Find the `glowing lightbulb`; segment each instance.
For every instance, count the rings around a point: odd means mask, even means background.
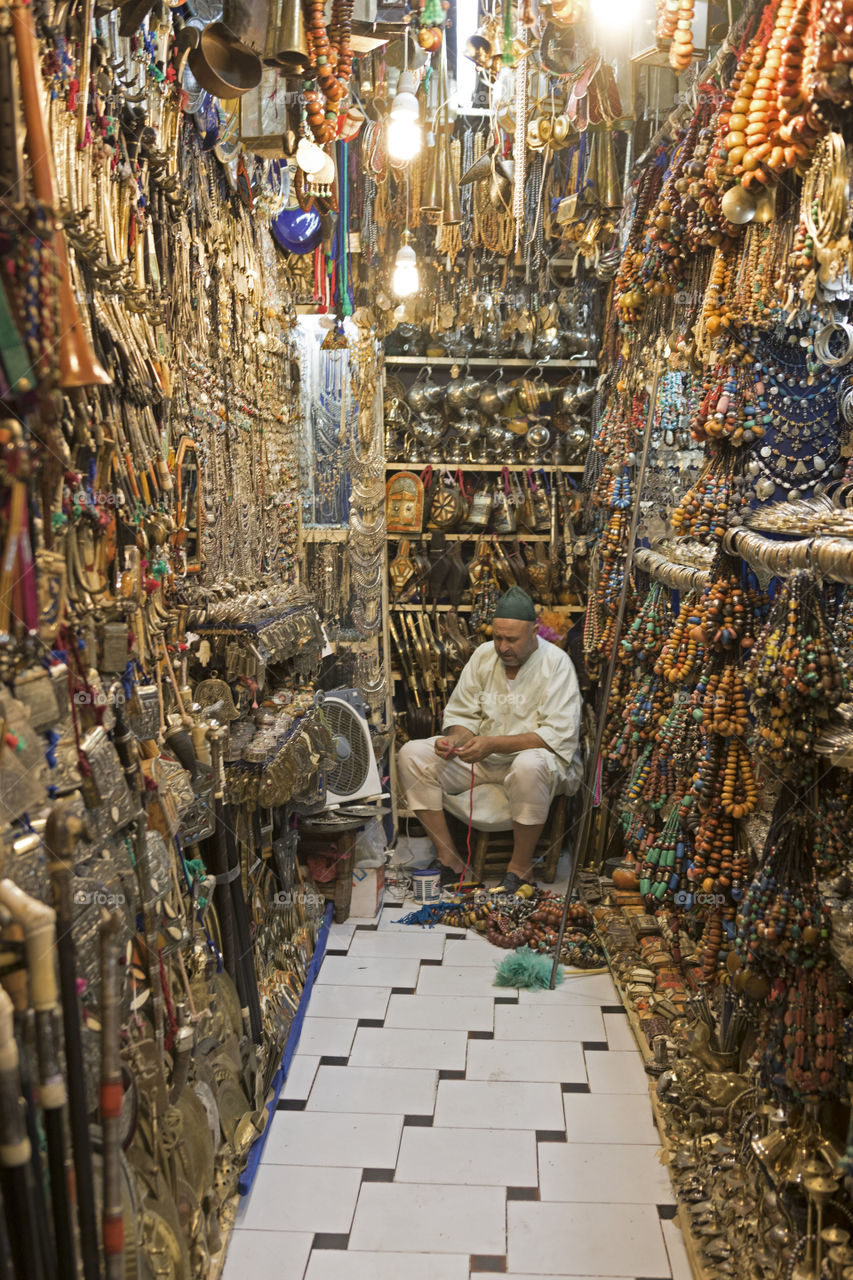
[[[417,85],[413,74],[406,70],[400,77],[398,88],[390,110],[387,138],[388,151],[391,159],[406,164],[417,155],[421,147],[421,131],[419,123],[420,110],[416,94]]]
[[[626,26],[633,22],[640,10],[640,0],[593,0],[590,7],[592,17],[599,29],[609,29],[624,30]]]
[[[392,160],[402,163],[408,163],[420,152],[422,139],[420,128],[416,122],[405,118],[392,118],[388,124],[387,139],[387,146],[389,155]]]
[[[408,297],[417,292],[419,285],[419,277],[416,254],[409,242],[410,234],[407,230],[403,236],[403,242],[396,256],[392,281],[392,290],[397,297]]]

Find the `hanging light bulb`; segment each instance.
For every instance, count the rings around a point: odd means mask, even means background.
[[[411,234],[407,229],[403,234],[401,246],[396,256],[392,281],[392,290],[397,297],[408,297],[417,292],[419,285],[419,277],[416,254],[411,245]]]
[[[404,43],[404,68],[397,85],[390,112],[387,139],[388,153],[391,159],[400,163],[408,163],[419,153],[421,146],[421,131],[419,121],[420,110],[416,95],[417,83],[413,74],[408,69],[408,58],[409,36],[407,31]]]

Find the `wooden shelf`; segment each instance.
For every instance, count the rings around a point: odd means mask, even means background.
[[[474,365],[497,367],[574,369],[598,368],[598,361],[585,358],[574,360],[570,359],[546,360],[539,362],[534,358],[471,356],[459,357],[395,356],[385,355],[385,365],[417,365],[427,367],[451,367],[455,365],[463,367]]]
[[[391,601],[389,607],[394,610],[401,611],[417,611],[421,610],[425,607],[430,610],[447,611],[454,609],[459,612],[471,612],[474,606],[470,604],[447,605],[443,604],[425,606],[421,604],[397,603]]]
[[[542,470],[549,471],[559,471],[565,473],[583,474],[585,469],[584,465],[555,464],[542,462],[498,464],[463,462],[465,463],[423,462],[404,461],[386,461],[385,466],[386,470],[415,469],[419,467],[432,466],[433,470],[499,472],[503,471],[505,466],[510,471]]]
[[[443,604],[435,605],[430,604],[425,606],[421,604],[396,603],[392,601],[389,608],[400,611],[418,611],[425,608],[429,610],[448,611],[453,608],[459,612],[471,612],[474,606],[470,604],[448,605]],[[569,613],[583,614],[586,610],[584,605],[559,605],[546,607]]]
[[[461,541],[467,541],[485,539],[492,541],[550,542],[551,538],[550,534],[534,534],[522,532],[501,535],[477,529],[468,532],[458,533],[448,533],[444,535],[446,540]],[[414,533],[387,533],[387,541],[398,541],[402,539],[414,540],[430,538],[441,530],[427,530],[418,534]]]
[[[307,543],[342,542],[347,540],[349,533],[349,526],[302,526],[302,542]]]

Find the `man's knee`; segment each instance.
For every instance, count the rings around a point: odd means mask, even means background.
[[[434,751],[434,740],[424,739],[411,739],[400,748],[397,756],[398,770],[403,778],[409,779],[426,776],[435,777],[435,766],[440,762]]]
[[[543,748],[535,748],[522,751],[517,754],[506,776],[506,781],[512,784],[528,784],[532,782],[546,781],[550,782],[552,771],[552,763],[549,758],[551,753]]]

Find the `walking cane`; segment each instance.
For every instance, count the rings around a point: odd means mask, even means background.
[[[95,1197],[86,1082],[83,1059],[80,1011],[78,1000],[76,958],[72,927],[72,856],[75,843],[84,831],[84,823],[65,806],[57,805],[50,811],[45,832],[45,844],[57,923],[57,946],[73,1158],[77,1196],[77,1215],[84,1280],[100,1280],[101,1273],[96,1222]]]
[[[56,1273],[60,1280],[77,1280],[76,1251],[68,1191],[68,1169],[65,1137],[66,1087],[60,1064],[58,994],[55,969],[56,913],[52,908],[28,896],[9,878],[0,881],[0,903],[23,930],[27,963],[29,1003],[34,1011],[39,1078],[39,1100],[42,1108],[47,1150],[56,1257]]]
[[[18,1280],[46,1280],[38,1236],[44,1225],[39,1220],[30,1176],[31,1145],[26,1129],[25,1106],[21,1091],[19,1054],[14,1032],[14,1011],[12,1001],[5,989],[0,988],[0,1183],[13,1267]]]
[[[101,1059],[100,1110],[103,1140],[103,1192],[102,1235],[106,1280],[124,1280],[124,1228],[120,1157],[121,1143],[120,1126],[123,1092],[119,1038],[120,1026],[120,989],[118,969],[119,950],[118,937],[122,917],[119,912],[102,910],[99,927],[101,981]]]

